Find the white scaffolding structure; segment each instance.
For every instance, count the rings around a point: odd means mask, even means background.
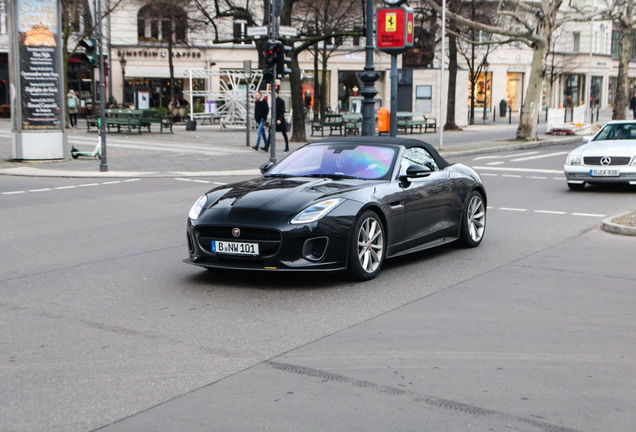
[[[213,122],[218,120],[222,130],[228,128],[244,128],[246,123],[246,84],[249,91],[249,100],[252,105],[254,101],[254,92],[260,88],[263,78],[261,70],[255,70],[250,74],[246,74],[242,69],[214,71],[210,69],[199,68],[185,70],[185,78],[190,78],[190,89],[192,89],[192,78],[206,78],[205,90],[182,92],[190,98],[190,119],[199,119],[203,122],[208,121]],[[205,113],[192,113],[194,97],[203,98],[206,106]],[[250,124],[254,130],[256,126],[254,119],[250,119]]]

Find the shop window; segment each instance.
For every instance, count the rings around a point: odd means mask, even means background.
[[[233,24],[233,38],[235,42],[245,43],[246,34],[247,28],[247,21],[243,20],[235,20]]]
[[[580,32],[573,32],[573,52],[577,53],[580,52]]]
[[[73,11],[75,15],[73,16],[67,15],[67,19],[71,24],[74,33],[84,33],[84,31],[92,26],[92,20],[90,8],[86,0],[78,1],[76,8],[67,10],[68,15]]]
[[[155,3],[144,6],[139,10],[138,17],[138,35],[139,41],[154,42],[166,42],[170,40],[183,43],[186,41],[187,15],[183,9],[175,6],[171,3],[166,2],[164,3]]]
[[[513,112],[517,112],[521,106],[523,102],[522,97],[523,87],[523,80],[524,74],[517,72],[507,72],[507,78],[506,99]]]
[[[492,72],[482,72],[477,75],[477,79],[475,81],[475,88],[474,103],[476,108],[487,108],[491,106],[492,80]],[[470,86],[470,79],[469,82],[469,96],[471,91]]]
[[[0,2],[0,34],[6,34],[7,32],[7,18],[6,13],[5,2]]]
[[[432,113],[432,85],[416,85],[416,94],[415,111],[419,113]]]

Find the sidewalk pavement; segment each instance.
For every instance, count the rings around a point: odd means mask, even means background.
[[[173,134],[158,131],[127,134],[114,132],[106,134],[107,156],[106,160],[107,172],[100,172],[101,161],[88,157],[73,159],[46,161],[12,161],[10,120],[0,118],[0,174],[11,175],[101,178],[116,177],[199,177],[241,175],[257,175],[259,166],[271,159],[269,153],[254,150],[250,147],[256,143],[256,131],[250,131],[250,145],[246,145],[246,133],[244,129],[221,131],[219,125],[197,125],[196,131],[185,131],[185,125],[175,125]],[[513,150],[568,143],[579,141],[581,137],[545,136],[545,122],[539,125],[539,141],[525,142],[515,140],[518,116],[509,124],[507,119],[464,127],[460,132],[444,132],[441,153],[448,157],[506,149]],[[96,146],[98,138],[96,131],[87,132],[84,119],[80,119],[78,128],[68,129],[68,145],[89,152]],[[400,135],[400,137],[422,139],[439,149],[440,135],[439,131],[435,133]],[[288,154],[281,151],[284,147],[283,137],[278,134],[276,159],[280,160]],[[289,147],[292,151],[304,144],[291,142]],[[307,125],[307,140],[320,137],[310,137],[311,127]]]

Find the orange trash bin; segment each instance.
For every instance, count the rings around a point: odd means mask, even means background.
[[[390,130],[390,111],[388,107],[383,106],[379,108],[377,116],[378,118],[377,123],[378,121],[378,133],[380,134],[384,132],[389,134]]]

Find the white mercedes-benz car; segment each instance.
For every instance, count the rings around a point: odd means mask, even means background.
[[[591,184],[612,183],[622,183],[636,185],[636,120],[632,121],[610,121],[592,137],[584,137],[585,144],[576,148],[568,154],[564,168],[565,177],[569,188],[573,190],[583,190],[587,182]]]

